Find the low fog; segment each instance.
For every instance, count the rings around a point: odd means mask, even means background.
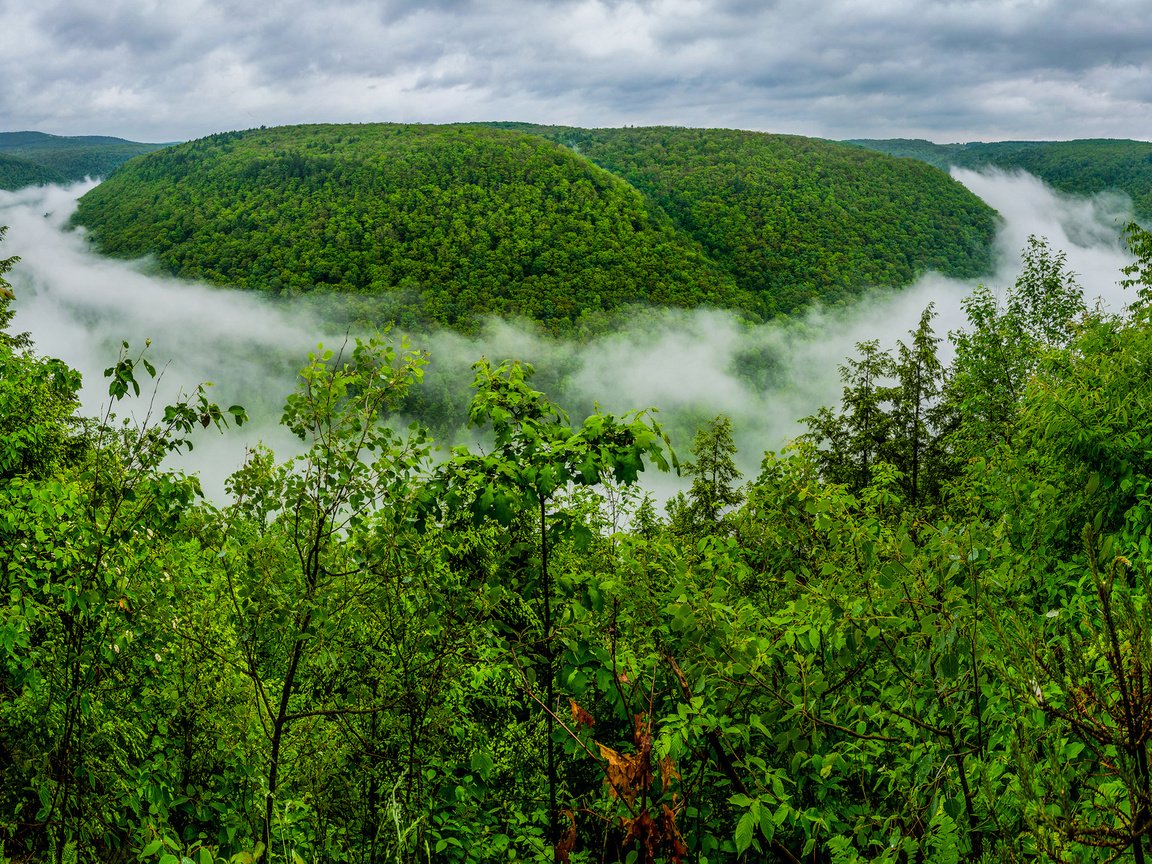
[[[799,419],[840,398],[838,367],[860,341],[876,338],[888,349],[915,327],[926,304],[937,304],[936,332],[941,335],[965,325],[960,302],[976,284],[929,275],[902,292],[873,292],[849,309],[814,309],[786,324],[746,325],[730,314],[713,311],[652,311],[636,315],[617,332],[580,344],[541,336],[529,327],[491,320],[476,337],[441,332],[408,335],[414,346],[430,351],[429,384],[465,399],[471,363],[480,357],[524,359],[538,367],[537,386],[554,394],[575,415],[596,405],[615,413],[655,406],[682,458],[688,455],[693,429],[720,413],[731,417],[744,473],[753,477],[764,450],[778,450],[803,429]],[[81,233],[64,227],[86,185],[0,192],[0,225],[10,226],[0,257],[22,256],[9,278],[17,295],[14,331],[29,331],[39,352],[61,358],[82,372],[84,413],[103,414],[109,398],[102,370],[114,363],[122,340],[139,349],[150,339],[149,358],[162,371],[157,405],[203,382],[214,382],[209,395],[224,407],[235,402],[247,406],[254,422],[224,435],[202,433],[180,467],[200,472],[207,495],[220,498],[225,477],[241,465],[246,447],[262,440],[284,457],[300,445],[277,424],[282,398],[293,388],[297,370],[319,343],[336,348],[348,338],[330,315],[318,315],[314,302],[276,303],[257,295],[152,276],[147,263],[103,260],[89,251]],[[1129,262],[1120,239],[1122,228],[1132,217],[1130,203],[1121,196],[1071,197],[1057,194],[1030,175],[955,171],[954,176],[1001,213],[1005,220],[997,237],[997,275],[981,281],[1001,291],[1014,282],[1027,236],[1036,233],[1064,252],[1087,297],[1118,311],[1129,299],[1117,285],[1120,268]],[[646,485],[663,498],[676,486],[676,480],[646,476]]]

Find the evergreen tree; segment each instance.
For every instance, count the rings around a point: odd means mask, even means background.
[[[694,458],[687,468],[693,479],[688,495],[690,508],[696,523],[706,525],[719,523],[725,511],[737,505],[744,499],[738,485],[741,475],[735,464],[736,447],[732,437],[731,422],[727,417],[717,416],[709,425],[699,430],[695,435],[692,447]]]
[[[889,383],[896,370],[892,356],[880,349],[878,340],[870,340],[856,344],[861,356],[849,360],[839,368],[844,387],[839,414],[825,407],[804,420],[810,430],[807,436],[818,446],[821,470],[826,480],[847,485],[852,490],[862,489],[871,481],[874,464],[889,457],[893,422],[888,407],[896,397],[898,390]]]
[[[937,403],[943,381],[944,370],[937,356],[938,339],[930,325],[935,315],[934,304],[929,304],[922,313],[918,327],[910,332],[911,344],[898,343],[895,373],[897,384],[893,391],[892,425],[895,433],[891,461],[903,472],[905,493],[908,501],[915,506],[929,494],[937,490],[940,480],[938,465],[941,455],[936,446],[937,421],[939,414]]]

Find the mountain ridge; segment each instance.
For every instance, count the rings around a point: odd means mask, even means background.
[[[1061,141],[1014,141],[938,144],[922,139],[852,139],[846,143],[894,156],[916,159],[946,171],[951,167],[977,169],[990,167],[1027,171],[1060,191],[1072,194],[1089,195],[1112,191],[1119,191],[1131,198],[1136,216],[1142,220],[1152,219],[1152,143],[1131,139],[1086,138]]]
[[[30,185],[64,184],[81,181],[87,178],[106,176],[129,159],[170,145],[136,142],[110,136],[59,136],[36,131],[25,130],[14,132],[0,132],[0,188],[11,191]]]
[[[121,257],[153,256],[170,273],[278,293],[332,290],[391,300],[382,317],[466,326],[482,314],[527,315],[553,329],[571,329],[581,317],[637,304],[734,307],[758,318],[789,313],[813,301],[845,302],[869,287],[905,285],[930,268],[972,278],[988,271],[996,216],[984,203],[942,172],[916,168],[862,149],[798,136],[657,127],[606,134],[563,126],[561,134],[582,136],[576,148],[552,134],[494,124],[318,124],[224,133],[157,151],[126,164],[82,199],[75,217],[102,252]],[[652,170],[629,173],[632,162]]]

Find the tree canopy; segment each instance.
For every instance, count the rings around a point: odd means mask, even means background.
[[[916,159],[946,170],[953,166],[975,169],[993,167],[1005,170],[1023,170],[1041,179],[1060,191],[1081,195],[1120,191],[1132,200],[1136,216],[1143,220],[1152,219],[1152,142],[1111,139],[1089,139],[1062,141],[977,142],[941,145],[918,139],[860,139],[849,143],[892,155]]]
[[[662,519],[639,483],[647,471],[680,465],[651,412],[573,418],[539,391],[526,364],[477,362],[470,418],[491,437],[435,458],[427,429],[388,425],[389,412],[420,383],[425,355],[384,335],[314,351],[286,402],[282,421],[304,446],[288,459],[258,446],[231,478],[227,502],[206,502],[195,478],[165,467],[164,455],[246,419],[241,406],[219,407],[199,385],[171,405],[117,420],[111,409],[148,397],[149,353],[124,346],[106,370],[110,409],[93,418],[77,413],[78,375],[9,332],[0,342],[0,855],[14,861],[242,864],[285,862],[798,862],[1145,862],[1152,849],[1152,684],[1152,375],[1152,235],[1130,227],[1132,310],[1116,315],[1086,306],[1059,253],[1031,240],[1018,278],[999,302],[988,290],[972,295],[953,364],[940,362],[931,308],[894,348],[866,340],[843,366],[844,398],[808,420],[809,431],[740,486],[727,418],[712,418],[692,441],[691,489]]]
[[[482,315],[525,315],[554,330],[572,329],[583,316],[636,304],[729,307],[763,319],[816,301],[838,303],[874,286],[905,285],[929,268],[965,277],[988,269],[995,214],[972,194],[940,172],[814,139],[709,130],[581,130],[483,125],[409,126],[379,124],[358,126],[301,126],[227,133],[159,151],[129,163],[82,199],[75,217],[103,253],[126,257],[150,255],[171,273],[275,293],[336,291],[374,297],[380,319],[470,327]]]

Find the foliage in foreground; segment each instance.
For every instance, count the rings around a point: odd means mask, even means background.
[[[194,480],[163,468],[162,457],[205,427],[244,420],[241,408],[219,409],[201,389],[142,424],[75,417],[75,374],[9,335],[0,344],[0,840],[10,861],[297,862],[896,862],[1145,860],[1152,818],[1147,744],[1152,724],[1151,512],[1152,237],[1133,229],[1135,308],[1121,318],[1085,308],[1060,256],[1036,241],[1003,304],[977,291],[951,369],[937,362],[931,311],[891,353],[869,342],[845,366],[843,404],[808,418],[810,432],[738,489],[724,417],[703,428],[684,467],[693,484],[664,522],[636,485],[644,469],[676,464],[651,415],[569,417],[532,386],[529,367],[477,363],[472,420],[491,434],[485,450],[458,449],[435,462],[424,430],[394,431],[380,421],[420,378],[423,356],[378,340],[312,356],[285,408],[284,423],[303,440],[302,454],[284,462],[260,448],[232,478],[227,506],[206,504]],[[108,371],[113,400],[130,399],[151,371],[144,356],[124,353]]]

